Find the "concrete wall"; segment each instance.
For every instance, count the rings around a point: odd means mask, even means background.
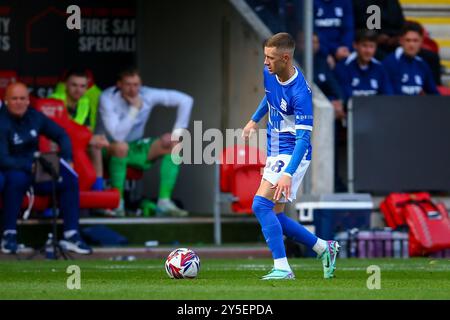
[[[150,86],[173,88],[189,93],[195,100],[190,129],[192,134],[194,121],[202,121],[203,131],[209,128],[218,128],[224,133],[227,128],[242,128],[248,120],[264,94],[262,79],[263,58],[262,41],[271,34],[267,28],[242,0],[210,0],[159,2],[139,0],[138,65],[142,71],[144,82]],[[313,85],[315,111],[315,129],[313,133],[313,160],[309,174],[312,178],[312,192],[316,194],[333,192],[333,108],[317,87]],[[214,169],[211,165],[183,165],[175,192],[173,197],[180,199],[188,210],[199,213],[212,214],[213,204]],[[147,134],[154,136],[171,130],[175,112],[164,108],[158,108],[152,115],[147,127]],[[157,197],[159,168],[156,166],[145,175],[145,194],[153,197]],[[294,213],[293,208],[287,208],[289,213]],[[301,196],[303,190],[299,190],[297,197]],[[265,123],[261,123],[261,127],[265,129]]]
[[[138,66],[142,72],[144,84],[156,87],[171,88],[183,91],[194,97],[195,101],[189,130],[193,133],[193,121],[202,120],[203,131],[209,128],[242,128],[248,120],[263,95],[262,80],[262,71],[263,59],[260,41],[227,0],[204,0],[184,2],[161,2],[140,0],[139,4],[138,53]],[[182,165],[179,180],[174,193],[174,198],[180,199],[188,210],[200,213],[211,214],[213,202],[214,168],[210,165]],[[171,130],[175,114],[174,110],[158,107],[152,115],[147,126],[147,134],[154,136]],[[158,190],[159,164],[145,174],[144,191],[147,196],[156,197]]]

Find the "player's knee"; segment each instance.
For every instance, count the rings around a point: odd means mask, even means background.
[[[255,214],[256,213],[260,211],[260,204],[258,200],[257,202],[256,196],[253,200],[252,205],[252,210]]]
[[[269,210],[271,211],[273,207],[273,203],[269,200],[263,197],[259,196],[255,196],[253,200],[252,207],[253,212],[256,214],[257,214],[268,211]]]
[[[127,143],[116,143],[111,147],[112,153],[112,155],[116,157],[123,158],[127,156],[128,154],[129,147]]]
[[[165,133],[167,134],[164,134],[160,137],[161,145],[164,149],[167,149],[171,148],[172,144],[171,138],[171,134],[169,133]]]

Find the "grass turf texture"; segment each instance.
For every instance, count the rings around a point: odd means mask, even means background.
[[[258,279],[272,268],[272,261],[265,259],[240,260],[222,259],[203,259],[198,278],[193,280],[170,280],[164,270],[164,260],[112,261],[89,260],[77,261],[0,261],[0,299],[202,299],[206,300],[213,299],[352,299],[450,299],[450,260],[440,260],[423,259],[343,259],[337,261],[336,279],[326,280],[322,278],[323,273],[320,261],[315,259],[289,259],[297,279],[288,281],[262,281]],[[66,268],[73,263],[81,268],[81,290],[69,290],[66,286],[67,277]],[[381,270],[381,290],[368,290],[366,284],[369,275],[366,268],[371,265],[378,265]]]

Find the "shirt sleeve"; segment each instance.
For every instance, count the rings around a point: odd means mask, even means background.
[[[104,128],[109,136],[116,142],[123,142],[133,127],[136,118],[139,112],[138,108],[130,107],[128,113],[125,118],[121,119],[119,114],[115,110],[115,104],[118,103],[117,99],[112,93],[108,91],[103,93],[100,97],[99,108],[99,112]]]
[[[392,87],[394,95],[395,94],[401,94],[401,87],[400,89],[401,83],[398,82],[400,81],[396,81],[395,69],[395,65],[392,62],[391,56],[389,56],[383,60],[382,64],[386,72],[388,78]]]
[[[382,65],[381,67],[381,72],[380,70],[381,75],[381,79],[380,94],[385,95],[394,95],[392,85],[388,75],[384,67]]]
[[[256,110],[251,119],[253,121],[258,123],[265,115],[268,112],[267,99],[266,95],[265,95],[258,106],[257,110]]]
[[[344,101],[347,102],[350,97],[351,97],[352,93],[350,83],[348,78],[348,74],[345,69],[346,69],[345,65],[342,63],[338,63],[335,68],[334,70],[334,74],[336,75],[337,80],[340,85],[341,91],[342,92]]]
[[[293,101],[294,105],[296,137],[296,141],[293,153],[289,163],[284,172],[288,175],[292,176],[295,171],[296,171],[309,147],[310,143],[311,132],[313,128],[313,119],[312,98],[310,89],[305,83],[305,90],[303,90],[303,94],[299,96]]]
[[[338,82],[335,75],[329,66],[327,64],[326,69],[326,77],[330,91],[329,92],[329,96],[330,100],[343,100],[344,96],[341,87]]]
[[[426,62],[424,62],[424,69],[425,77],[424,86],[424,90],[426,94],[434,94],[438,95],[440,94],[436,86],[436,84],[433,78],[433,76],[431,70]]]
[[[162,105],[166,107],[177,107],[177,114],[175,123],[173,128],[174,130],[187,128],[189,126],[189,122],[194,100],[191,96],[182,92],[176,90],[162,89],[147,88],[143,86],[142,90],[144,99],[147,99],[148,102],[154,105]]]
[[[42,126],[41,129],[41,134],[56,142],[60,148],[60,156],[65,160],[71,163],[73,159],[72,154],[72,147],[70,139],[68,135],[65,130],[49,118],[42,114],[41,115]]]
[[[343,26],[342,33],[342,43],[350,50],[348,51],[353,51],[353,47],[352,45],[354,38],[354,24],[353,9],[351,0],[347,0],[345,3],[344,12]]]
[[[295,172],[300,164],[310,144],[311,131],[307,130],[303,130],[299,129],[301,130],[296,130],[296,141],[293,153],[288,165],[285,170],[284,173],[292,177]]]

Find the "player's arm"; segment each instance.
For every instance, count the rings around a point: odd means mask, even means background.
[[[265,115],[268,111],[267,104],[267,98],[265,95],[259,104],[257,109],[251,118],[251,119],[246,125],[243,130],[242,137],[245,138],[250,138],[253,133],[257,130],[257,124]]]
[[[72,150],[72,145],[69,136],[64,129],[52,120],[39,112],[39,116],[42,123],[41,132],[42,134],[51,140],[55,141],[58,145],[60,149],[60,154],[61,158],[70,163],[74,162],[73,161]]]
[[[279,201],[284,193],[287,199],[290,197],[292,177],[295,172],[299,166],[301,162],[304,157],[310,143],[311,134],[311,130],[297,129],[296,132],[296,142],[294,150],[292,156],[288,165],[283,173],[283,175],[275,186],[272,187],[277,189],[276,190],[274,195],[274,199]]]
[[[118,114],[114,112],[114,108],[113,107],[115,103],[114,98],[110,92],[104,92],[100,98],[99,107],[99,111],[101,119],[107,132],[112,139],[116,142],[123,142],[131,130],[134,124],[140,110],[138,107],[132,106],[129,107],[129,111],[127,115],[124,119],[120,119]]]
[[[280,200],[284,193],[286,198],[290,197],[292,177],[298,168],[307,151],[310,141],[313,122],[312,113],[312,102],[311,95],[306,92],[306,89],[300,98],[294,101],[294,107],[296,119],[295,125],[296,133],[296,141],[292,156],[280,180],[271,188],[276,188],[274,195],[276,201]]]
[[[424,65],[425,71],[425,80],[424,87],[426,94],[434,94],[438,95],[440,94],[438,90],[432,74],[431,70],[427,64]]]
[[[191,96],[185,93],[176,90],[160,89],[156,89],[147,87],[143,87],[142,91],[144,99],[150,102],[150,104],[157,105],[162,105],[166,107],[177,107],[177,113],[175,123],[173,128],[172,135],[176,137],[180,137],[182,133],[182,129],[186,129],[188,127],[194,100]]]

